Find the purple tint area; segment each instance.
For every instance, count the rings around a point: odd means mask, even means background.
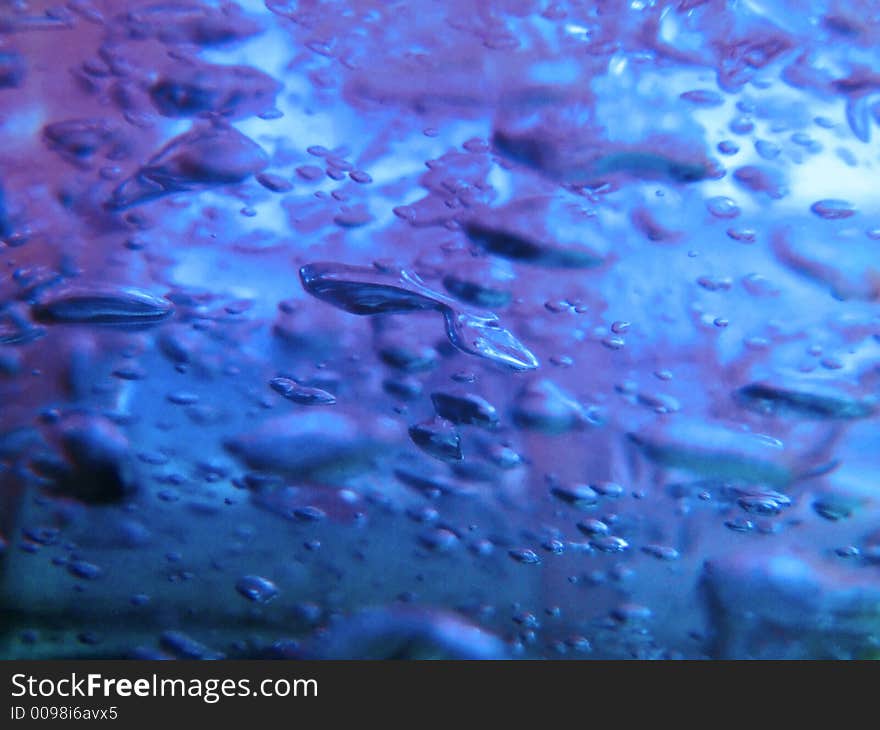
[[[287,658],[880,659],[880,198],[876,191],[880,113],[880,16],[874,3],[838,0],[739,2],[719,0],[377,2],[373,0],[19,1],[0,9],[0,658]]]

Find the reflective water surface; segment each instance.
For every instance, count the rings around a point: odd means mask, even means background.
[[[856,0],[502,0],[30,1],[0,1],[0,523],[0,656],[7,658],[879,658],[880,646],[880,201],[876,184],[880,130],[880,7]]]

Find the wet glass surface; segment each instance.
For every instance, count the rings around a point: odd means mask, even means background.
[[[152,2],[0,1],[0,656],[6,658],[880,658],[880,389],[880,199],[876,190],[880,112],[880,13],[876,3],[838,0],[563,2],[549,0]]]

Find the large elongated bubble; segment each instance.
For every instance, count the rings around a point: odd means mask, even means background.
[[[268,162],[265,152],[253,141],[233,128],[222,126],[198,127],[172,140],[129,178],[116,188],[108,203],[111,210],[123,210],[173,193],[204,189],[241,182],[264,169]]]
[[[299,270],[303,286],[308,293],[345,311],[361,315],[396,314],[432,310],[442,313],[449,342],[464,352],[484,358],[514,370],[530,370],[538,367],[538,360],[511,333],[500,325],[495,315],[461,312],[454,308],[444,296],[430,291],[407,272],[402,272],[396,277],[373,268],[326,263],[306,265]]]
[[[107,287],[86,288],[82,287],[71,287],[50,294],[33,307],[35,318],[46,323],[56,323],[141,326],[157,324],[167,319],[174,312],[170,302],[160,297],[130,288],[111,289]]]

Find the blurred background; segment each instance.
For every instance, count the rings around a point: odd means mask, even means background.
[[[880,649],[880,429],[880,200],[876,191],[880,110],[880,9],[875,2],[706,0],[557,2],[550,0],[147,2],[0,2],[0,656],[4,658],[876,658]]]

